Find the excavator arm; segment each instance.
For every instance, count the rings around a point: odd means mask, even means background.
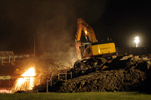
[[[87,36],[88,36],[88,37],[90,41],[90,42],[94,43],[99,41],[97,40],[94,32],[92,28],[81,18],[79,18],[77,22],[78,26],[77,27],[76,40],[76,41],[80,41],[81,39],[82,32],[83,30],[85,34],[83,35]]]

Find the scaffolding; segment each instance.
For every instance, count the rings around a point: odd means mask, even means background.
[[[0,57],[1,65],[8,64],[8,63],[14,65],[15,59],[13,51],[0,51]]]

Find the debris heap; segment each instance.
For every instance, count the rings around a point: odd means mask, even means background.
[[[103,91],[101,92],[108,91],[130,91],[134,90],[146,79],[146,75],[145,72],[141,71],[138,69],[134,69],[134,67],[131,68],[127,70],[122,69],[118,70],[114,70],[98,72],[91,73],[87,75],[82,76],[72,79],[68,80],[67,82],[63,83],[58,92],[84,92],[99,91]]]
[[[129,58],[125,60],[118,60],[118,58],[117,58],[109,64],[106,64],[106,65],[108,69],[101,71],[94,72],[89,74],[71,79],[66,82],[62,83],[62,85],[58,91],[56,92],[85,92],[100,91],[105,92],[105,91],[109,92],[122,91],[142,91],[149,92],[150,90],[150,74],[151,72],[148,66],[149,61],[134,59],[129,59]]]
[[[53,86],[49,86],[49,91],[54,92],[87,92],[100,91],[105,92],[105,91],[109,92],[122,91],[140,91],[149,92],[151,88],[150,84],[151,84],[150,79],[151,81],[151,75],[150,60],[135,59],[131,57],[130,60],[128,56],[128,58],[120,60],[118,60],[122,58],[117,58],[112,61],[111,63],[108,63],[104,66],[106,66],[104,70],[100,70],[95,72],[88,73],[88,74],[76,77],[68,80],[64,82],[59,82],[61,81],[56,82]],[[44,92],[46,88],[44,87],[39,90]]]

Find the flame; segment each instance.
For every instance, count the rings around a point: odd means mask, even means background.
[[[25,78],[18,78],[16,83],[13,89],[12,90],[12,91],[25,90],[23,91],[28,90],[32,90],[34,86],[34,78],[32,77],[36,75],[35,70],[34,68],[30,68],[30,69],[26,71],[26,72],[21,75],[22,76]]]
[[[21,75],[22,76],[35,76],[35,69],[34,68],[30,68],[30,69]]]

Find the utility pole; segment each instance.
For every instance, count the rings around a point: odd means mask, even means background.
[[[34,59],[35,57],[35,34],[34,36]]]

